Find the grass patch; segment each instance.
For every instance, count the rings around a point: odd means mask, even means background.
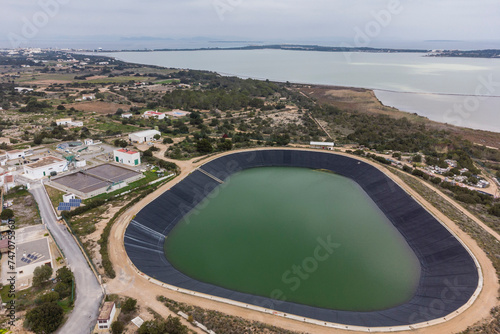
[[[108,193],[101,194],[96,196],[91,199],[85,200],[88,201],[96,199],[105,199],[107,200],[116,196],[119,196],[120,194],[133,189],[141,187],[146,185],[150,182],[154,181],[158,179],[156,172],[146,171],[148,172],[142,173],[146,176],[145,177],[141,179],[131,183],[127,186],[119,189],[115,191]],[[167,181],[171,180],[169,178]]]
[[[68,297],[62,300],[57,302],[57,304],[63,308],[64,313],[68,313],[72,311],[74,307],[74,303],[72,303],[70,299],[72,297]]]
[[[151,79],[152,78],[147,77],[133,76],[118,76],[114,77],[102,78],[82,81],[82,82],[86,82],[99,84],[106,83],[126,83],[132,81],[136,82],[141,81],[147,81]]]
[[[157,84],[170,84],[174,82],[178,83],[181,81],[178,79],[167,79],[169,80],[165,80],[154,82]]]
[[[92,128],[105,132],[109,130],[115,132],[119,131],[123,133],[125,133],[137,131],[138,127],[130,125],[124,125],[120,123],[110,122],[112,123],[97,123],[93,125],[92,124]]]
[[[49,186],[45,185],[45,189],[46,189],[52,204],[54,208],[57,208],[60,202],[63,202],[63,195],[66,193],[64,192]]]
[[[8,297],[8,296],[10,288],[10,285],[4,285],[0,291],[0,295],[3,303],[7,303],[11,301],[13,299]]]

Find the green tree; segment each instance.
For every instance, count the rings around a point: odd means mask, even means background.
[[[71,295],[71,290],[72,288],[71,284],[70,284],[63,282],[58,282],[54,288],[54,292],[55,290],[58,294],[59,293],[61,299],[63,299]]]
[[[159,140],[161,137],[161,135],[159,134],[155,134],[153,138],[156,140]]]
[[[119,321],[116,321],[111,324],[111,330],[112,334],[120,334],[124,332],[125,326],[123,322]]]
[[[495,216],[500,217],[500,204],[496,204],[494,205],[487,211],[491,214]]]
[[[61,111],[66,110],[65,106],[63,105],[58,105],[57,108],[58,111]]]
[[[2,220],[6,220],[10,219],[14,217],[14,213],[13,210],[9,209],[3,209],[3,210],[0,214],[0,219]]]
[[[495,174],[497,178],[499,178],[500,180],[500,170],[497,170]]]
[[[164,333],[173,334],[185,334],[189,332],[187,327],[181,323],[179,318],[170,316],[165,320],[162,319],[158,320],[153,320],[144,322],[142,326],[139,329],[137,333],[140,334],[166,334]]]
[[[173,140],[171,138],[167,137],[163,139],[163,144],[169,144],[173,143]]]
[[[124,313],[128,313],[136,310],[136,308],[137,300],[132,298],[127,298],[125,302],[123,304],[121,310]]]
[[[233,145],[231,140],[225,139],[224,140],[218,143],[217,145],[218,149],[224,151],[228,151],[232,149]]]
[[[33,273],[33,286],[38,287],[40,286],[50,278],[53,272],[53,271],[51,267],[46,265],[43,265],[36,268],[35,269]]]
[[[63,282],[70,285],[74,278],[73,274],[69,268],[65,266],[57,270],[56,275],[56,279],[61,282]]]
[[[418,155],[413,156],[412,161],[415,162],[422,162],[422,156],[420,154],[416,154]]]
[[[26,317],[26,323],[28,328],[34,332],[38,334],[45,334],[54,332],[58,328],[62,322],[63,318],[63,311],[62,307],[57,304],[53,302],[45,303],[41,305],[34,308],[27,312]]]
[[[115,139],[113,142],[113,144],[114,146],[124,148],[128,146],[128,145],[127,141],[126,141],[122,139]]]
[[[213,149],[212,145],[208,139],[205,138],[200,140],[196,143],[197,151],[203,154],[207,154],[212,152],[213,150]]]
[[[59,294],[55,291],[53,291],[48,293],[47,293],[38,298],[35,301],[36,304],[41,304],[53,302],[57,302],[60,298]]]

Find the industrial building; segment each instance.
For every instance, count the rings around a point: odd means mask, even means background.
[[[129,134],[129,140],[134,143],[141,143],[153,141],[155,135],[161,135],[161,132],[160,132],[156,130],[146,130],[142,131]]]
[[[140,155],[140,153],[136,151],[129,150],[125,148],[121,149],[114,150],[114,160],[115,162],[131,166],[136,166],[141,164]]]
[[[66,160],[52,156],[51,156],[41,158],[36,162],[24,165],[24,173],[26,177],[33,179],[40,179],[44,177],[49,175],[53,176],[64,171],[67,167],[68,163]]]
[[[62,191],[72,193],[83,199],[88,198],[107,192],[113,191],[126,186],[130,183],[138,180],[144,177],[142,173],[131,169],[127,167],[114,164],[103,164],[73,173],[67,174],[53,178],[47,184]]]

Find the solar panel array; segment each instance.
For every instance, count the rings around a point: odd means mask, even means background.
[[[29,264],[29,263],[37,261],[38,259],[44,257],[41,254],[37,253],[30,253],[32,254],[28,254],[25,258],[24,255],[21,259],[21,261],[26,263]]]
[[[70,206],[73,207],[79,207],[81,204],[82,200],[80,199],[70,199],[69,202]]]
[[[57,210],[60,211],[67,211],[71,210],[72,207],[78,207],[81,205],[82,201],[81,199],[70,199],[69,202],[60,202],[58,207]]]
[[[60,202],[58,207],[58,211],[68,211],[72,208],[71,207],[70,203]]]

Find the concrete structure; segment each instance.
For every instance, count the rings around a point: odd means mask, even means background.
[[[140,153],[135,151],[130,150],[123,148],[125,149],[120,149],[114,150],[113,155],[114,153],[114,161],[118,163],[120,163],[131,166],[136,166],[141,164],[140,155]]]
[[[114,320],[116,313],[116,307],[114,302],[108,301],[109,302],[105,302],[100,312],[98,317],[96,326],[96,330],[100,331],[105,330],[109,331],[111,327],[111,325]]]
[[[122,118],[126,118],[128,119],[132,117],[134,115],[131,113],[125,113],[121,115]]]
[[[68,203],[69,203],[70,198],[71,199],[75,199],[76,198],[74,194],[70,193],[68,193],[63,195],[63,202]]]
[[[85,139],[84,142],[85,145],[93,145],[94,143],[93,139],[87,138],[89,139]]]
[[[155,135],[161,135],[161,132],[160,132],[156,130],[144,130],[146,131],[142,131],[129,134],[129,140],[134,143],[141,143],[153,141]]]
[[[8,174],[3,176],[3,182],[4,190],[7,192],[11,189],[16,186],[15,181],[14,175]]]
[[[58,177],[52,178],[49,185],[63,191],[73,193],[83,199],[89,198],[107,192],[113,191],[126,186],[130,183],[138,180],[144,177],[142,173],[128,168],[122,165],[110,164],[103,164],[80,171]]]
[[[46,237],[40,239],[16,244],[16,271],[19,278],[28,278],[33,275],[33,271],[38,267],[43,265],[47,265],[54,268],[54,265],[49,246],[49,239]]]
[[[85,167],[87,163],[86,160],[75,160],[75,167],[80,168]]]
[[[317,148],[324,149],[333,150],[334,144],[333,142],[310,142],[311,149],[312,148]]]
[[[86,94],[82,95],[82,100],[93,100],[95,99],[95,95],[93,94],[89,94],[85,95]]]
[[[147,119],[150,118],[155,118],[159,120],[161,120],[165,118],[165,113],[163,113],[156,111],[150,110],[143,113],[142,117]]]
[[[4,239],[0,240],[0,253],[8,253],[9,241],[8,239]]]
[[[36,162],[24,165],[24,175],[32,179],[40,179],[46,176],[56,173],[56,174],[62,172],[66,169],[68,164],[66,160],[52,156],[48,156],[40,159]]]

